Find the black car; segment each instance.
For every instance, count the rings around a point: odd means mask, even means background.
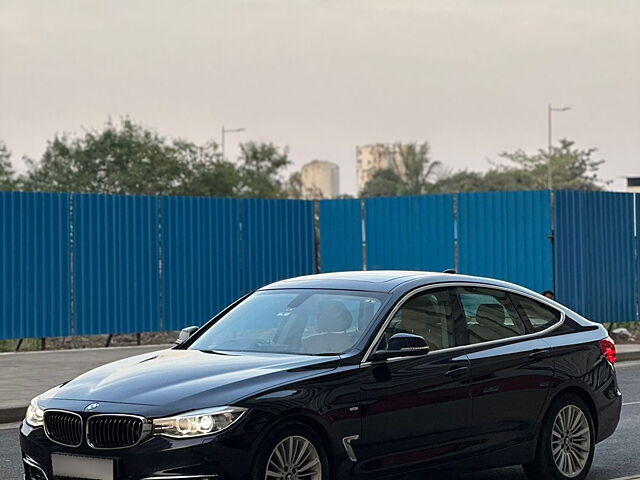
[[[452,274],[380,271],[326,274],[295,278],[268,285],[237,301],[201,328],[184,329],[175,348],[133,357],[97,368],[34,398],[20,429],[26,480],[59,479],[139,480],[202,479],[317,480],[359,478],[423,469],[473,469],[521,464],[531,479],[584,479],[591,465],[596,444],[614,433],[622,405],[614,367],[615,347],[604,328],[542,296],[506,282]]]

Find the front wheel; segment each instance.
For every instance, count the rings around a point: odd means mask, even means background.
[[[314,431],[305,425],[293,423],[276,430],[261,447],[253,472],[253,480],[326,480],[330,479],[328,460],[321,441]]]
[[[595,438],[594,423],[587,405],[582,399],[574,395],[567,394],[562,396],[552,404],[543,422],[536,454],[534,462],[523,466],[524,471],[531,480],[543,479],[560,480],[584,480],[592,464],[595,446]]]

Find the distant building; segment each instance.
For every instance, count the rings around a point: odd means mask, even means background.
[[[380,143],[376,144],[356,147],[357,165],[357,183],[358,191],[361,192],[377,170],[391,169],[403,179],[405,176],[405,170],[401,155],[402,148],[401,144],[387,144]]]
[[[319,160],[315,160],[306,164],[302,168],[302,189],[303,197],[307,199],[316,199],[321,198],[328,199],[337,197],[339,194],[339,166],[332,162]]]
[[[627,191],[630,192],[636,193],[640,193],[640,177],[627,177]]]

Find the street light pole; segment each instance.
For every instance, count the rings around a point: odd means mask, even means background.
[[[567,111],[571,109],[571,107],[564,107],[554,108],[552,104],[548,104],[548,148],[547,152],[548,160],[548,189],[551,191],[553,188],[552,156],[552,116],[553,112],[563,112]]]
[[[221,129],[221,148],[222,158],[223,162],[226,159],[225,154],[225,137],[226,133],[234,133],[241,132],[246,130],[247,129],[243,127],[230,129],[226,129],[224,125],[223,125]]]

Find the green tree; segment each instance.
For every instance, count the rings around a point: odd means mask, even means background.
[[[36,191],[69,192],[116,194],[173,195],[200,196],[282,198],[290,194],[297,195],[294,185],[285,185],[292,191],[286,191],[281,171],[289,164],[287,149],[280,149],[270,143],[247,142],[241,145],[241,154],[237,164],[223,160],[217,144],[211,141],[200,146],[182,139],[167,139],[125,117],[118,123],[109,122],[100,130],[90,130],[79,136],[57,135],[47,145],[46,151],[39,161],[28,160],[29,170],[24,179],[25,188]]]
[[[570,190],[600,190],[607,183],[598,177],[598,171],[604,160],[597,160],[592,157],[598,150],[594,148],[584,149],[575,148],[575,142],[567,139],[562,139],[559,146],[552,148],[551,154],[540,149],[535,155],[530,155],[521,150],[502,153],[501,158],[505,159],[512,164],[505,168],[504,172],[519,176],[521,180],[517,183],[527,183],[530,189],[543,189],[548,188],[548,172],[550,164],[553,181],[553,188],[557,190],[565,189]]]
[[[239,185],[238,192],[239,196],[250,198],[281,198],[286,196],[282,175],[283,169],[291,163],[288,157],[288,151],[286,147],[281,149],[270,143],[252,141],[240,144],[239,170]]]
[[[436,174],[437,169],[441,167],[441,163],[430,159],[429,154],[430,148],[428,142],[418,143],[398,144],[401,165],[394,164],[389,168],[376,171],[361,192],[361,196],[366,197],[407,195],[418,195],[428,193],[433,190],[433,184],[431,180]]]
[[[293,172],[289,177],[286,182],[284,188],[284,195],[288,198],[295,199],[299,199],[303,198],[303,188],[302,177],[301,172]]]
[[[392,169],[381,169],[374,173],[361,192],[361,197],[374,197],[397,196],[402,194],[404,187],[404,183],[401,177]]]
[[[484,175],[478,172],[463,170],[452,174],[445,175],[434,184],[433,189],[434,193],[452,193],[476,191],[481,191],[484,187]]]
[[[11,153],[4,142],[0,141],[0,191],[3,190],[8,191],[16,189],[17,185],[16,175],[11,162]]]
[[[509,163],[495,167],[483,173],[464,170],[451,175],[444,176],[433,186],[434,191],[442,193],[450,193],[476,191],[542,190],[548,188],[548,178],[549,156],[546,151],[541,150],[532,155],[520,150],[500,154],[500,157]],[[553,189],[558,190],[600,190],[607,183],[598,177],[598,170],[604,160],[596,160],[592,157],[597,150],[593,148],[587,149],[576,149],[573,141],[562,139],[558,147],[552,149],[550,161],[553,175]]]
[[[102,130],[92,130],[79,137],[65,135],[57,136],[49,142],[42,158],[38,161],[28,160],[29,170],[23,181],[25,188],[36,191],[124,194],[210,196],[230,197],[236,195],[239,182],[239,172],[233,163],[222,160],[217,143],[211,142],[199,145],[183,140],[169,140],[146,128],[135,123],[129,119],[124,119],[118,124],[108,122]]]
[[[186,175],[181,184],[175,186],[173,190],[177,195],[212,197],[232,197],[236,195],[236,191],[239,180],[239,172],[233,163],[222,160],[221,154],[215,142],[209,142],[201,146],[185,141],[176,141],[173,145],[180,164],[185,166]]]
[[[153,131],[136,124],[126,117],[118,126],[109,121],[103,129],[87,131],[84,136],[73,138],[68,135],[57,136],[49,142],[41,160],[37,162],[29,161],[29,171],[25,178],[25,185],[28,189],[40,191],[108,193],[113,194],[142,194],[153,195],[173,193],[189,177],[188,166],[181,162],[176,147]]]
[[[437,170],[442,164],[438,161],[432,161],[429,157],[430,148],[428,142],[420,144],[412,143],[400,146],[401,158],[404,168],[404,178],[400,190],[401,194],[406,195],[418,195],[427,193],[432,190],[432,184],[430,180],[435,174]]]

